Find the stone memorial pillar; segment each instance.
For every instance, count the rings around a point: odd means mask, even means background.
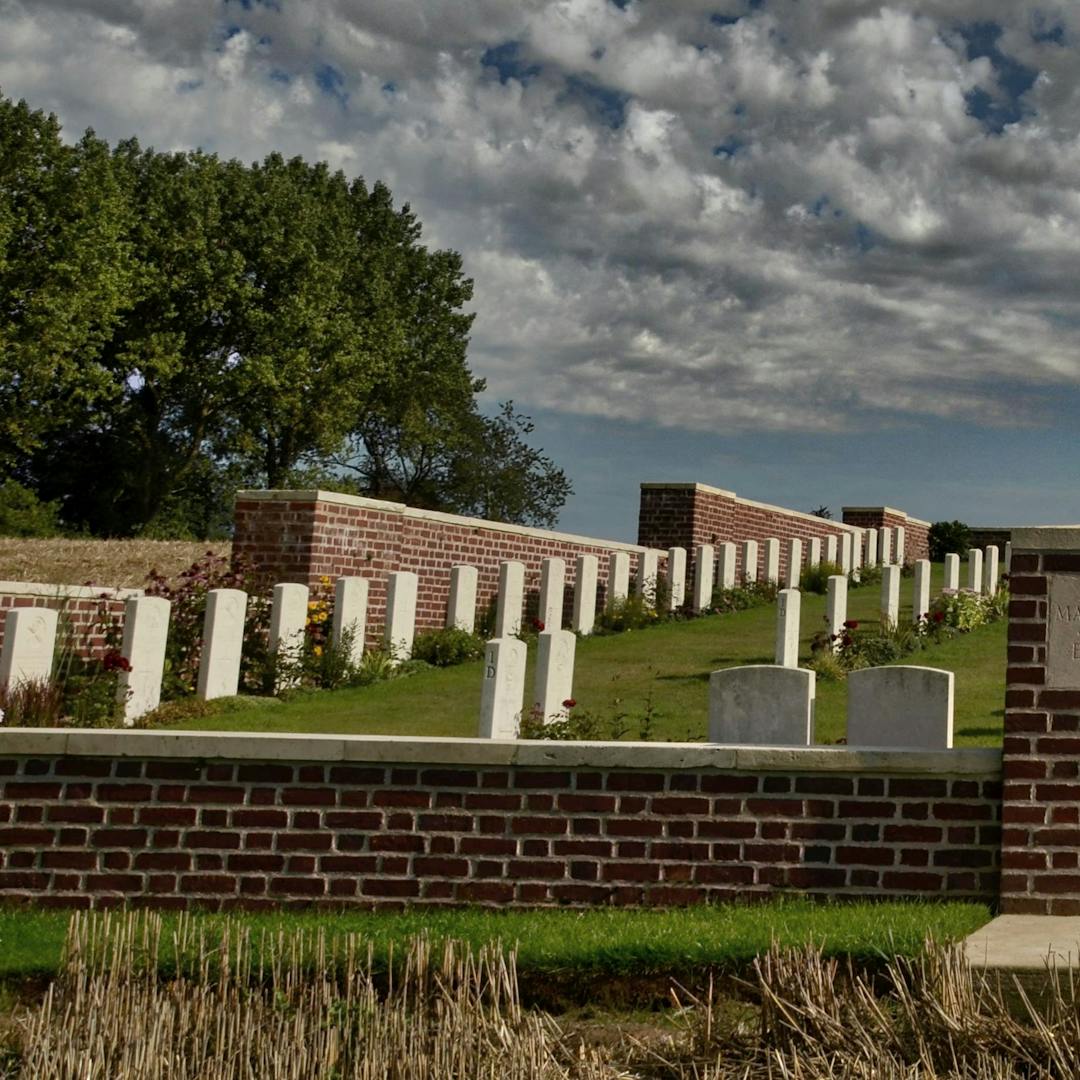
[[[495,639],[515,637],[520,633],[524,598],[524,587],[525,565],[519,561],[507,560],[500,563],[495,625]]]
[[[629,593],[630,555],[626,552],[619,551],[610,553],[609,560],[607,595],[608,606],[625,600]]]
[[[764,551],[764,572],[765,580],[775,584],[779,584],[779,566],[780,542],[778,538],[769,538],[765,540]]]
[[[566,714],[568,708],[564,703],[572,698],[576,637],[573,632],[565,630],[545,630],[538,635],[534,698],[537,710],[544,723]]]
[[[450,577],[450,588],[446,624],[447,628],[458,628],[470,633],[474,632],[478,574],[477,567],[469,565],[457,565],[451,568]],[[365,589],[364,606],[366,612],[366,593]]]
[[[894,559],[897,564],[903,566],[905,562],[906,542],[906,530],[904,526],[899,526],[895,528],[894,537]]]
[[[929,612],[930,604],[931,565],[929,560],[920,559],[914,562],[914,576],[912,622],[916,624]]]
[[[819,536],[809,539],[807,565],[810,567],[815,567],[821,563],[822,542]]]
[[[565,561],[561,558],[552,557],[541,560],[541,568],[538,611],[538,617],[543,624],[546,630],[556,630],[562,628],[564,606],[565,580]]]
[[[866,549],[865,562],[867,566],[873,566],[877,565],[879,560],[878,547],[878,540],[879,534],[877,528],[871,528],[866,531]]]
[[[838,564],[838,556],[837,552],[838,542],[837,536],[835,534],[827,537],[825,547],[825,560],[832,564]]]
[[[828,577],[826,601],[826,616],[827,628],[830,635],[836,638],[842,635],[844,624],[847,619],[847,596],[848,580],[845,575],[832,575]],[[837,651],[839,647],[839,640],[833,640],[833,651]]]
[[[851,533],[844,533],[840,539],[840,564],[842,572],[846,575],[851,573],[852,567],[852,544],[853,538]]]
[[[801,595],[798,589],[782,589],[777,596],[777,625],[775,659],[776,665],[791,668],[798,667],[798,656],[801,606]]]
[[[718,585],[726,590],[734,587],[736,582],[736,547],[734,543],[726,542],[719,545],[718,568]]]
[[[572,619],[572,630],[584,636],[592,633],[595,623],[598,570],[598,560],[595,555],[584,554],[577,557],[576,565]]]
[[[999,581],[999,553],[996,546],[990,545],[985,549],[984,560],[983,590],[987,595],[992,596],[997,592]]]
[[[479,729],[479,738],[512,739],[517,738],[524,696],[526,657],[526,644],[516,637],[488,641],[485,653]]]
[[[968,552],[968,564],[967,589],[978,593],[982,591],[983,581],[983,554],[981,549],[971,548]]]
[[[955,553],[949,553],[945,555],[944,564],[944,575],[943,588],[947,590],[958,591],[959,587],[960,573],[959,568],[960,564],[959,555]]]
[[[660,551],[656,549],[647,549],[639,555],[637,583],[637,592],[649,606],[655,607]]]
[[[743,580],[747,583],[756,582],[758,578],[758,544],[756,540],[746,540],[743,545]]]
[[[207,594],[207,602],[204,619],[203,639],[197,683],[197,697],[206,700],[238,693],[247,599],[246,592],[234,589],[212,589]]]
[[[686,572],[687,553],[685,548],[677,546],[668,549],[667,570],[667,578],[669,590],[668,609],[673,612],[682,606],[685,600]]]
[[[386,636],[388,647],[395,662],[403,661],[411,658],[415,629],[418,586],[418,577],[415,572],[399,571],[388,575],[386,610]]]
[[[714,547],[706,544],[696,547],[693,586],[692,604],[694,612],[700,612],[711,605],[714,576],[714,560],[715,556]]]
[[[800,583],[802,556],[802,541],[796,538],[792,538],[787,541],[787,570],[785,583],[787,588],[798,588]]]
[[[171,603],[163,597],[140,596],[130,598],[126,601],[121,653],[129,662],[131,670],[119,672],[117,697],[124,705],[124,722],[126,726],[132,725],[136,719],[157,708],[160,702]]]
[[[367,578],[351,576],[339,578],[335,585],[335,598],[332,622],[332,640],[335,646],[340,646],[347,634],[350,639],[350,660],[358,665],[364,655],[369,586]],[[457,567],[458,570],[472,570],[473,590],[473,603],[468,607],[469,621],[448,621],[449,626],[457,625],[472,632],[472,617],[475,607],[475,592],[476,570],[471,567]],[[454,611],[454,576],[451,572],[451,611]]]
[[[893,627],[897,626],[899,618],[900,568],[893,564],[882,566],[881,611],[881,621]]]
[[[893,563],[892,550],[892,532],[891,528],[882,528],[879,533],[879,555],[882,566],[890,565]]]
[[[58,620],[58,611],[48,608],[13,608],[6,614],[3,649],[0,655],[0,685],[14,686],[24,682],[49,680],[51,674]]]

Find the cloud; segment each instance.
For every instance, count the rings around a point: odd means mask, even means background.
[[[88,125],[112,140],[133,135],[164,150],[196,145],[249,161],[279,148],[385,182],[420,213],[429,242],[459,249],[477,286],[472,363],[496,395],[543,407],[702,430],[870,431],[927,417],[955,417],[993,425],[1051,422],[1055,390],[1080,376],[1080,306],[1073,285],[1080,274],[1080,15],[1075,4],[993,0],[927,0],[918,4],[831,0],[815,5],[727,0],[657,4],[603,0],[397,0],[391,3],[207,0],[0,0],[0,89],[58,113],[70,137]]]

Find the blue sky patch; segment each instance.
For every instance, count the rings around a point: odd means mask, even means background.
[[[631,96],[578,75],[568,75],[565,79],[565,91],[561,99],[575,102],[584,106],[589,113],[597,117],[610,128],[621,127],[625,119],[625,107]]]
[[[259,7],[279,12],[281,11],[281,6],[279,0],[222,0],[227,7],[230,3],[236,4],[246,11],[250,11],[254,8]]]
[[[1021,100],[1023,95],[1033,85],[1038,72],[1001,51],[999,45],[1002,29],[999,24],[992,22],[978,22],[956,27],[965,44],[967,60],[973,60],[984,57],[989,59],[996,77],[997,94],[984,87],[977,87],[965,94],[968,114],[981,122],[986,130],[999,135],[1007,124],[1017,123],[1030,113]]]
[[[287,85],[292,82],[292,76],[287,72],[279,68],[275,68],[270,71],[269,77],[272,81]]]
[[[526,63],[522,56],[522,42],[513,40],[485,50],[481,57],[481,64],[485,67],[495,69],[502,85],[513,79],[525,84],[541,72],[540,65]]]
[[[345,79],[343,73],[332,65],[324,64],[316,68],[314,75],[317,86],[326,94],[337,99],[343,107],[348,101],[348,94],[345,88]]]
[[[713,147],[713,156],[730,159],[734,157],[739,151],[745,147],[746,143],[734,136],[728,136],[724,141]]]

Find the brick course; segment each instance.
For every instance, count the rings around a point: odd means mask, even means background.
[[[51,906],[103,907],[120,904],[223,909],[318,904],[377,906],[415,903],[553,906],[680,904],[726,898],[755,898],[790,889],[828,897],[927,896],[995,901],[998,889],[1000,774],[994,752],[954,752],[912,776],[910,754],[874,766],[841,749],[764,755],[762,768],[671,767],[672,752],[705,756],[704,748],[621,748],[624,760],[643,759],[643,768],[607,765],[583,748],[541,748],[567,764],[545,769],[526,764],[441,764],[450,742],[409,740],[411,753],[431,760],[357,762],[278,760],[290,738],[260,740],[259,752],[274,761],[219,757],[221,737],[184,735],[199,758],[162,760],[138,750],[168,735],[140,734],[125,753],[36,752],[0,733],[0,898]],[[1046,888],[1062,890],[1080,876],[1047,866]],[[1076,844],[1080,823],[1061,822],[1062,843]],[[363,757],[366,742],[347,739],[349,757]]]

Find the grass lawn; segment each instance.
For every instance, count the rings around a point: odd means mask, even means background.
[[[773,662],[776,616],[774,605],[742,612],[664,624],[641,631],[578,640],[573,693],[579,707],[607,719],[623,715],[624,738],[648,737],[660,740],[700,740],[706,736],[708,675],[720,667]],[[453,668],[425,670],[409,677],[361,688],[301,695],[286,701],[232,700],[218,712],[183,723],[187,729],[432,736],[475,736],[483,668],[479,661]],[[956,671],[955,743],[959,746],[1001,745],[1003,718],[1006,624],[1002,621],[911,655],[904,662]],[[833,743],[845,735],[845,683],[817,680],[816,739]],[[825,597],[805,593],[802,599],[801,662],[810,657],[809,641],[824,625]],[[849,617],[865,625],[877,623],[881,589],[875,585],[849,591]],[[911,620],[912,580],[903,579],[901,620]],[[942,567],[934,566],[932,595],[940,591]],[[535,649],[531,647],[526,686],[531,693]]]
[[[265,930],[267,942],[279,933],[324,931],[329,938],[354,934],[372,943],[376,958],[404,954],[409,939],[422,931],[435,940],[458,939],[477,947],[493,941],[517,948],[519,971],[640,975],[698,968],[741,969],[775,940],[788,947],[816,943],[829,955],[849,956],[860,961],[877,961],[899,955],[915,956],[929,936],[940,942],[960,940],[990,920],[990,910],[983,904],[902,902],[819,904],[804,900],[786,899],[758,904],[733,904],[670,910],[499,911],[475,908],[454,910],[414,908],[398,912],[279,912],[223,916],[206,914],[193,916],[206,930],[208,944],[217,940],[226,921],[245,923],[257,944]],[[0,981],[52,977],[58,970],[69,917],[66,913],[0,908]],[[169,941],[176,916],[168,914],[163,939]]]

